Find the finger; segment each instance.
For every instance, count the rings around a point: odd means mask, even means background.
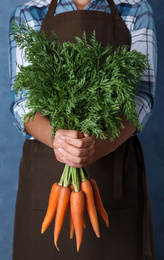
[[[64,163],[66,159],[62,154],[62,153],[55,149],[54,152],[56,159],[61,162]]]
[[[77,139],[66,136],[61,136],[60,140],[58,141],[62,144],[63,139],[64,141],[65,142],[73,146],[80,148],[85,148],[90,146],[95,143],[95,139],[92,137],[88,137],[90,136],[81,139]]]
[[[81,148],[76,147],[65,142],[64,141],[61,145],[61,149],[62,148],[69,153],[75,156],[79,157],[88,156],[90,153],[92,149],[92,145],[84,148],[83,147]]]
[[[54,149],[55,156],[58,157],[63,157],[63,155],[60,151],[61,147],[57,148],[59,149]]]
[[[83,133],[84,137],[89,137],[89,134],[87,133]]]
[[[73,163],[80,164],[84,163],[89,160],[89,156],[85,156],[81,157],[76,156],[69,153],[62,148],[59,148],[58,150],[66,159],[67,160]]]
[[[64,136],[68,136],[74,138],[80,138],[81,135],[82,137],[81,133],[76,130],[72,130],[58,129],[58,131],[56,133],[57,135],[62,136],[63,135]]]
[[[59,142],[61,144],[62,143],[57,141],[62,137],[60,136],[72,136],[70,137],[75,138],[77,137],[78,139],[78,132],[74,130],[69,130],[59,129],[56,133],[54,137],[53,143],[53,147],[55,148],[59,148],[60,145],[59,146]]]
[[[91,162],[87,161],[83,163],[76,163],[66,160],[65,159],[64,163],[71,167],[78,168],[82,168],[90,164],[90,163]]]
[[[56,157],[57,161],[61,162],[61,163],[65,164],[66,158],[62,157]]]
[[[54,140],[53,143],[53,148],[55,149],[59,149],[57,148],[61,147],[61,144],[58,142],[59,138],[58,140]]]
[[[54,148],[58,148],[59,146],[59,142],[60,144],[63,143],[59,141],[61,137],[65,139],[64,135],[65,136],[67,136],[73,138],[80,138],[84,137],[83,133],[81,132],[79,132],[75,130],[70,130],[58,129],[58,130],[55,135],[54,138],[53,142],[53,146]]]

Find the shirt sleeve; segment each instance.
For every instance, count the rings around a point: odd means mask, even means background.
[[[135,49],[143,54],[148,55],[150,66],[141,77],[141,81],[137,88],[137,92],[135,97],[136,111],[137,112],[139,121],[142,125],[142,131],[151,116],[154,105],[155,94],[156,84],[157,62],[157,45],[155,25],[153,16],[153,12],[151,7],[147,1],[143,1],[140,6],[139,6],[135,17],[134,26],[133,30],[131,31],[132,39],[131,50]],[[139,133],[138,129],[136,133]]]
[[[27,22],[26,21],[23,10],[21,7],[17,7],[13,13],[10,19],[9,28],[9,66],[10,86],[10,92],[12,100],[11,107],[10,105],[10,110],[12,114],[14,119],[14,123],[20,132],[27,138],[31,138],[31,136],[25,131],[25,127],[22,121],[22,116],[28,113],[29,109],[26,107],[26,103],[25,92],[21,91],[16,96],[14,89],[13,91],[14,81],[16,76],[19,71],[17,64],[22,65],[27,67],[28,63],[24,58],[24,49],[20,49],[16,44],[15,40],[13,39],[13,35],[10,34],[11,30],[10,29],[13,20],[16,21],[19,26],[23,21]]]

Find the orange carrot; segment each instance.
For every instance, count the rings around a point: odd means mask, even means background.
[[[67,207],[69,203],[70,197],[70,188],[66,187],[61,187],[59,193],[58,198],[57,209],[55,221],[54,234],[54,243],[56,247],[58,250],[59,252],[59,249],[57,245],[58,238],[63,225],[64,219],[66,213]]]
[[[57,206],[58,194],[61,187],[57,184],[59,183],[54,183],[51,189],[50,196],[49,194],[49,199],[47,211],[44,219],[42,224],[41,233],[43,234],[50,224],[55,215],[56,210]]]
[[[76,192],[72,191],[71,194],[70,200],[71,212],[73,222],[75,230],[77,251],[78,253],[82,242],[83,235],[83,231],[84,215],[84,195],[83,191]]]
[[[74,192],[74,186],[73,185],[69,185],[69,186],[72,192],[73,190]]]
[[[86,228],[86,219],[85,210],[84,208],[84,212],[83,223],[83,228]]]
[[[70,239],[74,238],[73,237],[74,231],[74,225],[73,224],[71,212],[70,203],[69,204],[69,208],[68,206],[69,211],[69,215],[70,225]]]
[[[93,229],[97,237],[100,237],[99,227],[97,215],[96,209],[94,201],[93,193],[91,185],[89,181],[90,180],[85,180],[87,181],[82,181],[81,184],[81,189],[84,193],[85,194],[86,206],[90,219]]]
[[[86,214],[85,209],[86,205],[85,194],[84,197],[84,217],[83,224],[83,228],[86,228]]]
[[[104,208],[101,198],[98,186],[97,185],[95,180],[94,179],[90,179],[90,181],[93,191],[94,199],[96,208],[99,213],[104,220],[107,226],[108,228],[109,226],[109,221],[107,213]]]

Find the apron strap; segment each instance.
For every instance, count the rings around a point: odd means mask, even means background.
[[[52,18],[54,15],[56,8],[58,0],[52,0],[50,4],[45,18],[47,19],[48,18]]]
[[[45,18],[47,19],[48,18],[53,17],[55,12],[58,0],[52,0],[50,4]],[[116,6],[116,5],[113,0],[107,0],[108,3],[112,14],[115,15],[119,15],[120,17],[120,15]]]
[[[114,0],[107,0],[108,3],[112,14],[115,15],[119,15],[120,17],[120,15],[117,8],[116,3],[115,5]]]
[[[138,154],[141,164],[142,174],[143,178],[144,190],[144,201],[143,218],[143,238],[145,255],[152,257],[151,245],[150,240],[149,220],[149,209],[150,203],[148,187],[147,183],[145,166],[144,155],[142,147],[140,142],[137,136],[134,136],[133,139],[136,145],[137,150]]]

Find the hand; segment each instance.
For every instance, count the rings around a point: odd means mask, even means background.
[[[74,139],[77,139],[83,136],[77,131],[75,130],[70,130],[58,129],[58,130],[55,135],[54,138],[53,143],[53,147],[55,155],[57,160],[63,163],[65,163],[66,159],[62,153],[61,154],[60,150],[62,146],[61,147],[61,142],[63,141],[62,137],[70,137]]]
[[[55,138],[53,143],[54,149],[55,154],[58,161],[68,164],[70,166],[78,168],[84,167],[92,163],[111,152],[115,149],[113,143],[108,139],[102,140],[91,137],[86,134],[81,134],[80,137],[78,132],[74,130],[66,130],[58,129],[60,130],[56,133]]]

